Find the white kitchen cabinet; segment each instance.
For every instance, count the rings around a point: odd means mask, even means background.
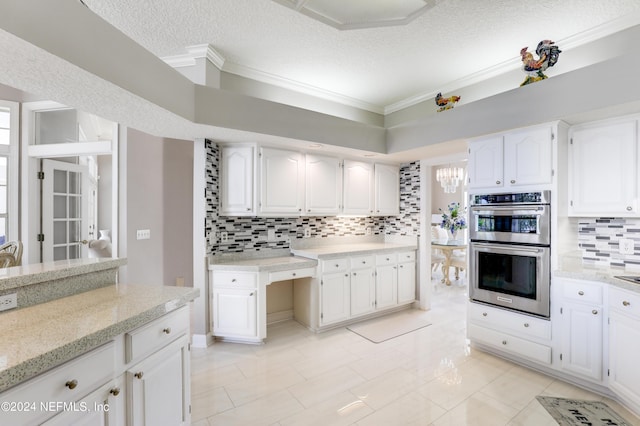
[[[522,129],[471,141],[469,145],[469,161],[468,166],[469,188],[490,190],[513,189],[534,185],[547,185],[552,183],[553,175],[553,156],[554,126],[546,125],[544,126]]]
[[[163,424],[172,425],[189,425],[190,413],[189,362],[188,335],[184,335],[160,351],[150,356],[141,362],[129,368],[126,373],[127,389],[129,404],[129,424],[150,426]]]
[[[211,293],[212,297],[211,310],[213,336],[232,340],[237,339],[241,340],[250,339],[257,341],[259,337],[258,332],[258,280],[257,273],[249,272],[241,272],[213,271],[210,276],[212,288]]]
[[[398,166],[376,163],[374,166],[374,186],[375,190],[374,197],[374,215],[382,216],[399,215],[400,185],[400,175]]]
[[[265,215],[301,215],[304,206],[305,174],[304,155],[298,152],[262,147],[260,151],[260,194],[259,213]]]
[[[609,388],[622,398],[637,413],[640,409],[640,369],[638,369],[638,354],[640,350],[640,294],[612,287],[609,291]]]
[[[374,164],[349,160],[344,160],[343,203],[343,214],[368,215],[374,214]]]
[[[415,301],[416,293],[416,274],[415,251],[411,251],[409,252],[404,252],[398,253],[397,286],[397,304],[405,304]]]
[[[340,160],[333,157],[314,155],[307,154],[305,158],[305,213],[309,215],[335,215],[339,214],[341,210],[342,192],[342,169]]]
[[[637,137],[637,121],[628,119],[602,122],[586,125],[572,127],[570,131],[569,160],[569,214],[573,216],[638,216]]]
[[[255,146],[222,146],[221,151],[220,184],[221,210],[220,214],[224,216],[227,215],[239,216],[248,215],[255,215],[256,211],[255,176]]]
[[[570,372],[572,375],[598,382],[603,380],[603,328],[604,324],[603,303],[603,289],[600,283],[566,279],[554,281],[560,314],[559,319],[561,323],[561,343],[560,364],[563,370]]]
[[[321,278],[320,289],[320,325],[322,326],[346,320],[350,318],[350,299],[351,295],[350,286],[350,277],[348,272],[337,272],[333,273],[323,274]]]
[[[375,283],[375,291],[376,309],[385,309],[397,305],[398,297],[398,275],[397,256],[395,252],[388,254],[381,254],[376,256]]]
[[[362,315],[374,311],[376,306],[376,284],[374,264],[375,261],[373,256],[359,256],[350,258],[350,307],[351,305],[350,314],[351,317]]]

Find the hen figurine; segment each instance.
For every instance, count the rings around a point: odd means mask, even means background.
[[[446,98],[443,97],[441,93],[438,93],[435,98],[435,100],[436,104],[441,107],[438,109],[438,113],[439,112],[450,109],[454,107],[454,103],[458,102],[460,100],[460,96],[453,96]]]
[[[532,83],[548,78],[544,73],[546,69],[553,66],[557,63],[561,50],[550,40],[541,40],[536,49],[536,54],[538,55],[538,59],[536,61],[531,53],[527,51],[528,47],[524,47],[520,52],[523,64],[523,71],[527,73],[527,77],[520,86]]]

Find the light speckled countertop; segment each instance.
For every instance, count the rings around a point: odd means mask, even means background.
[[[306,257],[290,256],[281,256],[277,257],[253,258],[248,258],[233,260],[226,260],[214,261],[208,265],[209,270],[244,271],[251,271],[258,272],[263,271],[272,272],[289,270],[303,268],[311,268],[317,266],[317,261]]]
[[[184,305],[198,297],[200,291],[194,288],[159,286],[116,284],[28,307],[0,313],[0,392],[107,342],[118,335],[136,328]]]
[[[632,283],[615,278],[615,276],[640,276],[640,272],[636,271],[630,271],[620,268],[609,268],[592,266],[583,264],[580,256],[576,255],[571,255],[561,258],[561,267],[552,272],[554,277],[568,278],[600,282],[631,291],[640,293],[640,286]]]
[[[316,259],[328,259],[340,257],[347,255],[349,256],[360,255],[389,253],[404,250],[416,250],[418,247],[414,244],[386,242],[369,242],[365,243],[354,243],[329,245],[314,247],[291,249],[293,255]]]

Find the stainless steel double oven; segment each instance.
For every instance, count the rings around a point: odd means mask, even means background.
[[[550,227],[551,219],[550,190],[537,192],[478,195],[471,195],[469,224],[470,248],[469,295],[471,300],[548,318],[550,314],[550,249],[551,236]]]

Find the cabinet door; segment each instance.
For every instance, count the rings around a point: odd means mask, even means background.
[[[376,268],[375,286],[376,290],[376,309],[383,309],[397,305],[398,287],[397,265],[387,265],[385,266],[381,266]]]
[[[375,172],[375,215],[385,216],[386,215],[399,215],[400,190],[400,182],[399,167],[382,164],[375,164],[374,168]]]
[[[553,138],[551,126],[535,129],[530,129],[506,134],[504,138],[504,157],[505,181],[508,186],[515,186],[537,184],[547,184],[552,182],[552,158]]]
[[[321,304],[320,311],[321,313],[320,324],[324,325],[345,320],[349,318],[350,314],[350,282],[348,273],[340,272],[342,273],[326,274],[322,276],[320,294]]]
[[[190,419],[189,410],[190,392],[188,340],[186,336],[127,370],[126,375],[129,406],[128,408],[130,424],[150,426],[159,425],[188,425]]]
[[[235,336],[244,337],[257,337],[257,289],[218,288],[214,287],[212,297],[213,335],[223,337],[231,337]]]
[[[301,213],[304,205],[304,156],[297,152],[267,148],[260,148],[260,174],[261,178],[260,189],[260,213],[271,214],[292,214],[296,215]]]
[[[582,128],[572,130],[571,142],[569,146],[570,179],[569,190],[570,203],[569,210],[571,215],[597,216],[615,214],[616,216],[635,215],[639,212],[636,197],[637,192],[636,161],[636,121],[628,121]]]
[[[640,404],[640,369],[638,369],[638,354],[640,350],[640,321],[626,316],[614,311],[610,313],[609,324],[609,387],[615,392],[634,402],[636,405]]]
[[[469,146],[469,163],[468,167],[469,183],[469,188],[499,188],[503,186],[503,136],[496,136],[489,138],[472,141]]]
[[[602,306],[596,305],[588,305],[562,302],[562,343],[561,362],[562,368],[585,378],[602,381],[603,346],[603,319]]]
[[[351,272],[350,290],[351,304],[351,309],[350,313],[351,317],[372,312],[375,308],[375,302],[376,298],[375,289],[375,282],[372,268],[368,268]]]
[[[373,201],[374,197],[373,191],[374,185],[374,169],[372,164],[368,163],[344,160],[344,181],[343,204],[343,213],[348,214],[369,215],[373,214],[374,205]]]
[[[306,191],[305,196],[305,213],[310,214],[333,215],[337,215],[340,211],[342,195],[342,171],[339,159],[331,157],[312,155],[306,155],[305,160],[306,165],[305,170],[306,177],[305,182]]]
[[[223,147],[221,151],[221,174],[220,178],[221,212],[222,215],[242,215],[255,214],[255,199],[254,186],[255,182],[254,173],[254,156],[255,148],[246,146],[236,147]]]
[[[416,291],[415,292],[416,284],[416,266],[415,262],[399,263],[398,266],[398,304],[401,304],[415,301]]]
[[[67,426],[71,425],[78,426],[112,426],[125,425],[125,399],[124,384],[115,381],[111,381],[74,404],[71,408],[66,410],[41,425],[46,426]]]

